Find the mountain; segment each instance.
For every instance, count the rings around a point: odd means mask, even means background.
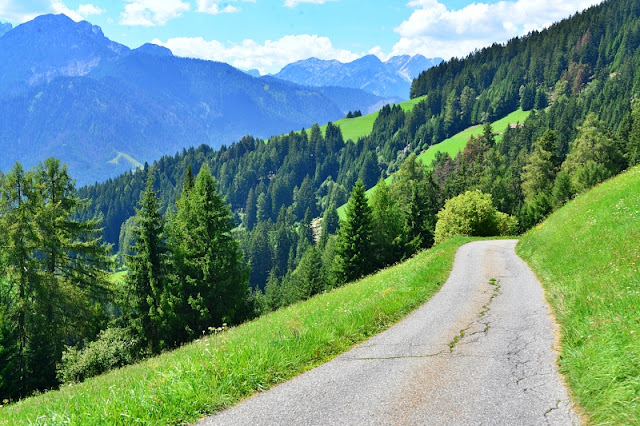
[[[261,74],[259,70],[255,69],[251,69],[249,70],[245,70],[245,72],[253,77],[261,77]]]
[[[0,37],[13,28],[12,24],[8,23],[4,23],[0,22]]]
[[[0,94],[6,96],[43,83],[48,83],[60,76],[72,77],[85,75],[102,63],[116,60],[129,52],[129,47],[113,42],[105,37],[100,28],[85,21],[76,23],[65,15],[42,15],[7,32],[0,39]]]
[[[195,145],[206,144],[216,147],[236,141],[248,134],[264,137],[342,118],[346,111],[356,109],[366,110],[384,100],[361,91],[309,88],[278,79],[255,78],[227,64],[174,56],[169,49],[151,44],[132,49],[107,39],[99,28],[85,21],[76,23],[64,15],[43,15],[7,32],[0,40],[0,146],[5,154],[0,159],[0,170],[7,171],[17,160],[29,168],[52,154],[68,164],[79,185],[103,180],[129,170],[137,165]]]
[[[361,89],[373,94],[383,97],[395,97],[402,100],[408,99],[411,81],[423,71],[441,63],[441,58],[428,59],[421,55],[409,56],[395,56],[384,62],[374,55],[367,55],[348,63],[343,63],[336,60],[323,60],[315,58],[311,58],[293,63],[286,66],[274,76],[281,79],[304,85],[315,86],[337,86]]]

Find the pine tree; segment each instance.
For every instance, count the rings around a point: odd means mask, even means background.
[[[397,173],[391,189],[404,215],[404,233],[407,239],[406,250],[409,255],[422,248],[427,248],[433,245],[435,225],[437,220],[436,215],[442,206],[440,194],[440,188],[434,181],[431,173],[427,173],[423,165],[416,158],[412,153],[403,163]]]
[[[254,227],[257,221],[257,198],[254,191],[254,187],[251,187],[248,194],[247,200],[245,206],[245,212],[244,223],[247,230],[251,231]]]
[[[4,386],[0,388],[3,398],[11,399],[25,396],[33,390],[28,384],[29,376],[26,354],[30,330],[30,318],[32,311],[30,301],[33,300],[34,287],[38,281],[37,267],[32,255],[36,245],[36,233],[32,219],[32,214],[35,208],[32,195],[33,187],[32,174],[25,172],[20,163],[16,163],[11,170],[2,180],[2,199],[0,225],[3,250],[0,253],[3,279],[0,283],[3,289],[4,309],[3,322],[12,324],[13,332],[8,336],[17,339],[12,350],[4,352],[6,359],[0,359],[0,363],[13,366],[11,372],[15,382],[9,382],[8,377],[2,377],[1,381]],[[10,347],[12,342],[3,343]]]
[[[133,243],[131,250],[133,254],[127,256],[126,262],[129,273],[127,277],[127,285],[133,295],[134,309],[136,316],[135,326],[139,331],[143,341],[147,344],[151,353],[159,353],[161,345],[164,317],[162,303],[165,296],[167,283],[167,249],[164,239],[164,221],[159,210],[159,201],[153,187],[154,183],[153,170],[148,173],[146,188],[141,197],[136,213],[135,226],[133,230]]]
[[[531,225],[538,222],[552,209],[551,200],[551,192],[553,188],[555,178],[559,168],[559,160],[555,154],[557,150],[557,139],[556,134],[552,131],[547,131],[544,135],[535,142],[532,153],[527,157],[527,161],[523,169],[521,177],[522,181],[522,188],[525,198],[525,202],[528,206]]]
[[[595,114],[589,114],[580,128],[578,135],[571,145],[570,151],[561,167],[569,174],[573,190],[577,193],[582,192],[603,181],[621,171],[625,163],[619,143],[598,118]]]
[[[299,300],[304,300],[314,295],[319,293],[325,289],[327,284],[326,274],[320,251],[314,246],[308,246],[301,258],[300,262],[293,274],[293,280],[297,289]]]
[[[314,244],[314,240],[313,231],[311,223],[312,218],[311,213],[308,208],[302,220],[299,224],[297,233],[298,237],[296,245],[296,258],[298,262],[307,249]]]
[[[365,194],[365,190],[362,180],[357,180],[346,207],[346,218],[340,225],[336,250],[337,276],[339,282],[344,283],[357,279],[373,271],[375,266],[372,236],[373,232],[372,221],[372,213]]]

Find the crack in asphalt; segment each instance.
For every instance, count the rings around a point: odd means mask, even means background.
[[[470,337],[479,334],[486,334],[489,330],[491,326],[490,321],[481,321],[478,319],[486,318],[491,308],[490,306],[493,301],[500,293],[501,286],[496,278],[491,278],[489,281],[489,285],[494,286],[488,302],[482,306],[483,309],[477,316],[475,320],[470,323],[464,328],[460,330],[460,333],[449,342],[449,349],[452,353],[459,342],[461,344],[467,343],[462,341],[466,336]],[[475,324],[479,324],[485,327],[481,330],[472,332],[473,333],[467,333]]]

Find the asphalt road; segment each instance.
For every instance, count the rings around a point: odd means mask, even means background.
[[[294,425],[461,424],[536,425],[541,424],[579,424],[580,420],[573,409],[555,365],[554,327],[539,283],[528,267],[514,252],[515,240],[473,242],[465,245],[457,253],[452,273],[440,292],[406,319],[334,360],[204,420],[205,425]]]

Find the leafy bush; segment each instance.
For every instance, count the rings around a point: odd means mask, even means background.
[[[138,338],[134,336],[129,328],[108,328],[100,333],[97,340],[90,343],[83,349],[68,346],[62,357],[62,361],[58,366],[57,377],[62,383],[80,382],[86,379],[100,374],[115,368],[130,364],[138,360],[142,355]]]
[[[508,235],[513,233],[517,226],[517,221],[514,217],[498,211],[493,205],[491,195],[476,190],[466,192],[448,200],[442,210],[437,213],[438,219],[435,230],[435,243],[437,244],[458,235],[467,236],[481,236]]]

